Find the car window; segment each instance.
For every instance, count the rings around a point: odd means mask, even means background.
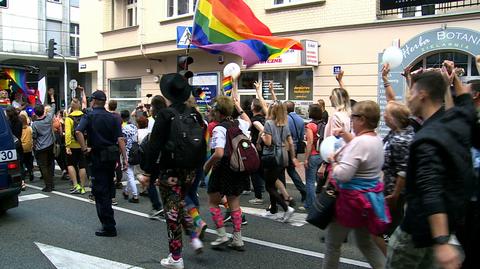
[[[0,115],[0,133],[3,133],[7,131],[7,119],[5,110],[2,108],[0,108],[1,112],[2,111]]]

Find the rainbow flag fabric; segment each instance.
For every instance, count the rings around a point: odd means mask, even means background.
[[[192,44],[211,53],[225,52],[235,54],[243,58],[244,62],[247,66],[278,57],[289,49],[303,50],[301,44],[293,39],[273,36],[269,28],[257,19],[247,4],[242,0],[199,0],[198,2],[193,25]]]
[[[23,70],[11,69],[7,68],[3,68],[4,73],[12,80],[13,80],[18,87],[22,90],[22,94],[25,95],[26,95],[28,88],[27,89],[26,78],[26,72]]]
[[[230,97],[231,96],[233,84],[232,83],[232,78],[231,76],[227,76],[222,80],[222,84],[223,90],[225,95]]]

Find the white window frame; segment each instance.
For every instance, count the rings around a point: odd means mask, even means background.
[[[188,0],[189,2],[189,10],[187,13],[179,15],[178,12],[178,0],[172,0],[174,3],[174,7],[173,14],[171,15],[169,15],[169,1],[171,0],[167,0],[165,1],[166,7],[166,18],[173,18],[189,16],[194,14],[196,6],[195,6],[198,2],[200,0]]]
[[[75,29],[75,33],[70,32],[69,35],[69,40],[70,42],[70,38],[74,38],[75,41],[74,46],[74,55],[71,56],[79,57],[79,43],[80,35],[79,31],[80,25],[75,23],[71,23],[70,25],[74,24],[75,25],[76,25]],[[70,46],[72,45],[71,43]],[[71,50],[70,53],[71,54]],[[69,48],[70,50],[70,47]]]
[[[125,0],[125,25],[126,27],[130,27],[138,25],[138,13],[137,0]],[[132,12],[132,20],[131,25],[129,21],[129,17],[128,15],[130,9]],[[130,1],[131,3],[128,2]]]

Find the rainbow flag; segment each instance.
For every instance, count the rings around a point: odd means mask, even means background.
[[[233,87],[232,81],[232,77],[230,76],[226,76],[222,81],[223,90],[225,95],[227,96],[231,96],[231,92]]]
[[[12,80],[14,81],[17,86],[21,89],[23,95],[26,95],[27,93],[26,74],[27,73],[23,70],[14,69],[4,68],[3,68],[4,73]]]
[[[216,54],[221,51],[235,54],[243,58],[246,65],[250,66],[259,62],[278,57],[289,49],[303,50],[301,44],[293,39],[273,36],[269,28],[257,19],[247,4],[240,0],[199,0],[197,6],[193,27],[192,44],[200,48]]]

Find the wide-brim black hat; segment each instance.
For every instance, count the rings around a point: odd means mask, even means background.
[[[162,95],[173,103],[182,103],[188,100],[192,92],[193,87],[189,85],[187,79],[177,73],[170,73],[162,76],[160,83],[160,87]]]

